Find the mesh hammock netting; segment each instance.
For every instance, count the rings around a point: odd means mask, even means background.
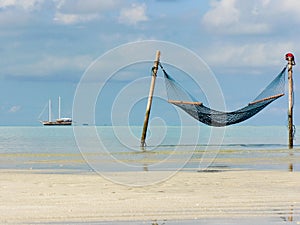
[[[200,102],[198,101],[187,91],[167,73],[160,63],[160,66],[164,74],[165,79],[165,83],[169,102],[179,107],[193,117],[199,121],[205,124],[212,126],[220,127],[235,124],[246,120],[253,116],[259,112],[275,100],[284,95],[285,85],[285,75],[286,67],[284,67],[277,77],[251,102],[246,106],[242,108],[235,111],[229,112],[223,112],[211,109],[205,106]]]

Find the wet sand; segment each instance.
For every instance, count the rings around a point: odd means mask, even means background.
[[[20,170],[0,170],[0,224],[9,223],[13,224],[18,223],[77,223],[103,221],[148,221],[183,220],[233,218],[253,219],[261,217],[268,217],[277,218],[281,221],[300,221],[300,172],[270,171],[220,171],[192,172],[184,171],[176,173],[173,177],[159,183],[147,186],[135,187],[118,184],[104,178],[94,172],[73,174],[67,173],[56,173],[56,171]],[[156,176],[164,172],[114,172],[110,177],[121,177],[125,179],[131,179],[148,175]]]

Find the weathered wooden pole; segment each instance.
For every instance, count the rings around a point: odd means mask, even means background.
[[[291,53],[287,53],[286,55],[286,59],[288,62],[288,82],[289,80],[288,89],[288,101],[289,99],[288,108],[288,120],[289,138],[289,149],[292,149],[293,147],[294,132],[293,117],[293,109],[294,99],[293,92],[294,94],[293,87],[293,67],[295,64],[294,55]]]
[[[144,122],[141,139],[141,147],[145,147],[146,145],[146,137],[148,125],[151,108],[153,95],[157,73],[159,63],[160,55],[160,51],[157,51],[156,54],[156,58],[154,62],[154,65],[152,69],[152,77],[151,84],[149,92],[148,101],[146,109],[145,117]]]

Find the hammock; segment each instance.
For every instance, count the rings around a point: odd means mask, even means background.
[[[161,64],[159,64],[164,74],[166,87],[168,98],[168,102],[173,104],[179,107],[190,115],[197,120],[207,125],[219,127],[226,126],[234,124],[239,123],[248,119],[258,113],[268,105],[277,99],[284,95],[285,83],[285,75],[286,67],[284,67],[277,77],[251,102],[246,106],[242,108],[235,111],[229,112],[223,112],[211,109],[205,106],[191,95],[178,83],[165,71]]]

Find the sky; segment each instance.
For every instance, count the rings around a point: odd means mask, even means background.
[[[234,110],[242,107],[258,95],[261,90],[277,75],[286,64],[284,56],[288,52],[294,53],[296,60],[300,52],[299,42],[300,38],[300,0],[255,0],[251,1],[233,0],[151,0],[147,1],[127,0],[0,0],[0,124],[7,126],[39,126],[39,121],[48,99],[52,99],[54,111],[57,111],[57,98],[61,95],[63,116],[72,117],[73,101],[78,83],[87,69],[96,59],[112,49],[128,43],[146,40],[156,40],[170,42],[184,47],[196,53],[209,67],[215,75],[223,92],[228,110]],[[283,97],[270,105],[259,114],[240,125],[287,125],[287,97]],[[97,112],[103,110],[104,114],[97,117],[97,125],[111,124],[111,106],[114,99],[108,98],[99,104]],[[298,97],[300,93],[298,86],[300,70],[297,64],[294,68],[295,101],[294,112],[295,124],[299,124],[298,116],[300,112]],[[143,122],[146,99],[132,111],[140,116],[129,116],[132,123],[137,125]],[[172,110],[158,99],[157,106],[153,108],[153,115],[157,116],[164,110]],[[134,80],[127,79],[126,82],[115,82],[110,89],[112,93]],[[147,65],[145,74],[148,75],[152,65]],[[144,85],[137,88],[148,89],[149,84]]]

